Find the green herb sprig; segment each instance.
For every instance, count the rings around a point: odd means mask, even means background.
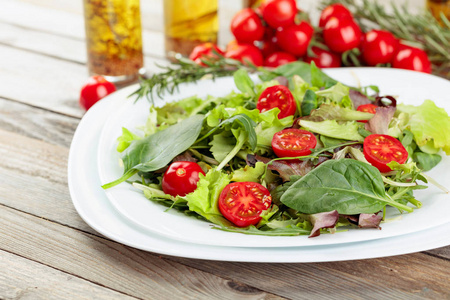
[[[356,20],[364,31],[372,29],[382,29],[390,31],[397,37],[407,42],[413,46],[417,46],[424,49],[427,53],[432,64],[434,74],[450,79],[450,21],[441,13],[442,26],[432,15],[429,11],[425,10],[418,14],[411,13],[406,4],[400,6],[392,2],[391,7],[392,12],[388,12],[387,8],[376,1],[370,0],[363,0],[359,1],[351,0],[322,0],[320,7],[322,9],[331,4],[340,3],[346,6],[353,13]]]

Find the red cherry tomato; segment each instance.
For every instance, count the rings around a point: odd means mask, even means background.
[[[317,140],[313,133],[305,130],[290,128],[292,129],[285,129],[278,132],[273,136],[272,142],[272,146],[273,150],[277,157],[293,157],[309,155],[312,151],[309,149],[315,149],[317,142]]]
[[[264,66],[271,67],[277,67],[297,60],[296,57],[288,53],[284,52],[275,52],[270,55],[264,60]]]
[[[263,57],[267,57],[275,52],[282,51],[280,47],[278,46],[277,42],[276,33],[276,29],[271,28],[269,27],[265,27],[265,33],[262,40],[260,48],[263,55]]]
[[[339,3],[338,3],[327,6],[323,11],[322,11],[319,22],[319,27],[323,28],[331,17],[342,18],[353,18],[352,13],[343,5]]]
[[[362,32],[360,28],[353,20],[349,18],[345,18],[339,19],[335,17],[331,17],[326,24],[323,32],[323,36],[325,43],[330,49],[332,51],[338,53],[342,53],[348,50],[358,47],[361,41]]]
[[[218,206],[220,211],[225,218],[234,224],[239,227],[246,227],[252,225],[256,225],[261,219],[260,215],[262,212],[270,207],[272,200],[270,193],[264,186],[254,182],[233,182],[235,183],[228,184],[222,191],[219,197]]]
[[[418,48],[413,47],[402,44],[400,44],[396,52],[392,61],[392,67],[396,68],[407,69],[427,73],[431,73],[431,64],[425,51]]]
[[[108,81],[102,76],[93,76],[88,79],[86,84],[81,88],[79,103],[81,107],[87,110],[97,102],[104,97],[113,92],[117,90],[114,84]]]
[[[286,27],[294,24],[295,16],[297,12],[297,8],[295,0],[265,0],[261,5],[261,9],[263,18],[267,23],[270,27],[275,28],[282,27]]]
[[[245,64],[247,60],[257,66],[261,66],[263,62],[263,57],[261,51],[255,46],[248,44],[240,43],[235,41],[231,41],[227,46],[227,50],[224,57],[235,59],[240,61]]]
[[[267,111],[276,107],[280,109],[280,113],[278,114],[278,118],[281,119],[291,115],[294,115],[296,111],[296,103],[292,94],[289,89],[285,86],[281,85],[276,85],[267,88],[262,92],[257,102],[257,109],[261,112]]]
[[[174,196],[184,196],[192,192],[197,188],[197,184],[199,180],[199,173],[205,175],[204,171],[201,168],[198,164],[194,162],[184,161],[179,161],[171,164],[164,174],[162,181],[162,188],[165,193]]]
[[[277,31],[276,36],[278,45],[285,51],[295,56],[301,57],[306,54],[308,47],[314,33],[314,28],[308,23],[303,20],[300,24],[287,27],[281,30]]]
[[[363,145],[363,152],[366,160],[379,170],[381,172],[388,172],[392,170],[386,165],[392,161],[395,161],[401,164],[405,163],[408,157],[408,153],[404,146],[402,145],[400,141],[395,138],[388,135],[372,134],[365,138]]]
[[[213,52],[213,48],[218,54],[224,55],[224,52],[214,44],[207,42],[209,43],[204,43],[197,46],[193,49],[189,57],[189,59],[193,60],[194,61],[198,64],[205,66],[205,65],[202,61],[202,59],[215,58],[218,56]]]
[[[378,106],[368,103],[370,104],[366,104],[358,106],[357,111],[369,113],[375,114],[376,113],[376,109]],[[369,121],[367,120],[359,120],[359,122],[366,123]]]
[[[258,40],[261,40],[264,34],[265,30],[259,16],[251,8],[247,8],[238,12],[232,19],[230,28],[232,33],[237,41],[245,43],[251,43]]]
[[[360,46],[363,58],[366,63],[371,66],[374,66],[378,64],[385,64],[391,62],[392,59],[398,46],[398,42],[392,33],[384,30],[371,30],[365,34],[363,38]]]
[[[340,67],[341,65],[341,56],[332,52],[317,47],[313,47],[311,48],[312,52],[317,56],[313,57],[307,56],[305,59],[306,62],[310,63],[314,60],[315,65],[320,68],[333,68]]]

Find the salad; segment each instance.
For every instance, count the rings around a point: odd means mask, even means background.
[[[422,183],[435,182],[422,172],[431,169],[441,161],[440,150],[450,154],[450,117],[429,99],[419,106],[397,104],[393,96],[381,96],[376,86],[354,88],[344,85],[329,77],[314,65],[296,62],[268,71],[260,72],[258,80],[253,81],[244,68],[235,72],[234,79],[237,89],[222,97],[209,96],[203,99],[194,96],[160,106],[151,106],[147,122],[138,130],[123,128],[117,147],[123,162],[124,172],[122,177],[103,186],[107,189],[125,181],[132,183],[150,200],[183,212],[188,216],[202,219],[213,224],[215,229],[249,234],[278,236],[301,235],[317,236],[321,233],[357,227],[379,228],[387,208],[410,214],[422,205],[413,195],[413,190],[427,188]]]

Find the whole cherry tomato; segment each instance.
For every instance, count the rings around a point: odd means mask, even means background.
[[[199,180],[199,174],[205,175],[204,171],[201,168],[198,164],[194,162],[184,161],[178,161],[172,163],[166,171],[163,176],[162,183],[162,188],[165,193],[174,196],[184,196],[192,192],[197,188],[197,184]]]
[[[308,47],[314,33],[314,29],[308,22],[303,21],[299,24],[290,26],[278,31],[276,35],[278,45],[285,51],[295,56],[300,57],[306,54]]]
[[[108,81],[102,76],[93,76],[88,79],[86,84],[82,88],[80,94],[79,103],[81,107],[87,110],[91,107],[97,102],[104,97],[113,92],[117,90],[114,84]]]
[[[341,56],[332,52],[317,47],[313,47],[311,48],[312,52],[317,56],[313,57],[308,56],[305,58],[305,62],[312,63],[310,62],[314,61],[315,65],[320,68],[333,68],[340,67],[341,65]]]
[[[261,219],[260,214],[271,206],[272,200],[270,193],[267,188],[266,188],[260,184],[253,182],[235,182],[227,185],[220,194],[218,204],[219,210],[225,218],[234,224],[239,227],[246,227],[252,225],[256,225]]]
[[[402,145],[400,141],[395,138],[388,135],[373,134],[366,137],[363,143],[363,152],[366,160],[379,170],[381,172],[388,172],[392,169],[386,165],[392,161],[396,161],[400,164],[404,164],[408,157],[408,153],[404,146]]]
[[[339,3],[338,3],[327,6],[325,9],[322,10],[319,22],[319,27],[324,27],[329,19],[332,17],[341,18],[353,18],[352,13],[343,5]]]
[[[269,67],[277,67],[297,60],[296,57],[288,53],[284,52],[275,52],[265,58],[264,62],[264,66]]]
[[[312,149],[316,148],[317,140],[313,133],[305,130],[299,129],[295,129],[291,128],[289,129],[285,129],[278,132],[273,136],[272,143],[272,148],[277,157],[293,157],[304,156],[310,154]]]
[[[261,5],[261,9],[263,18],[267,23],[270,27],[275,28],[282,27],[286,27],[294,24],[294,20],[297,12],[296,0],[265,0]]]
[[[202,59],[215,58],[218,56],[213,52],[213,50],[222,55],[224,55],[224,52],[216,45],[212,43],[207,42],[194,47],[189,57],[189,59],[190,59],[194,61],[198,64],[205,66],[205,65],[202,61]]]
[[[431,64],[425,51],[421,50],[421,49],[409,46],[403,44],[399,44],[397,51],[394,56],[392,63],[392,67],[396,68],[407,69],[427,73],[431,73]]]
[[[237,41],[232,41],[227,45],[227,49],[224,57],[235,59],[240,61],[244,63],[244,64],[248,61],[257,66],[261,66],[263,62],[263,57],[261,52],[256,46],[248,44],[236,42]]]
[[[369,113],[375,114],[376,112],[376,108],[379,107],[373,104],[369,103],[370,104],[365,104],[358,106],[357,111]],[[367,120],[359,120],[359,122],[366,123],[369,121]]]
[[[261,40],[264,34],[265,30],[259,16],[251,8],[247,8],[238,12],[232,19],[230,28],[232,33],[237,41],[245,43],[253,43],[254,41]]]
[[[352,49],[358,47],[361,41],[362,33],[360,27],[350,18],[341,18],[331,17],[326,24],[323,32],[323,36],[325,43],[330,49],[332,51],[338,53],[342,53]]]
[[[276,33],[277,30],[267,26],[265,28],[265,33],[261,42],[261,44],[260,48],[264,58],[275,52],[282,51],[282,49],[278,46],[277,42]]]
[[[262,92],[257,102],[257,108],[261,113],[277,107],[280,111],[277,118],[281,119],[291,115],[294,115],[296,111],[296,103],[292,94],[289,89],[285,86],[281,85],[276,85],[267,88]]]
[[[368,65],[373,66],[380,64],[385,64],[391,62],[392,59],[398,46],[398,42],[394,35],[388,31],[382,30],[371,30],[364,35],[360,47],[363,59]]]

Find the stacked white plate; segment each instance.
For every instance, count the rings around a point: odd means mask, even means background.
[[[127,97],[139,87],[135,85],[119,91],[100,101],[88,111],[81,121],[74,136],[69,154],[68,177],[70,193],[75,207],[80,215],[91,227],[112,240],[140,249],[162,254],[202,259],[255,262],[317,262],[372,258],[417,252],[450,245],[450,196],[432,185],[426,190],[415,191],[416,196],[424,205],[412,213],[400,215],[396,209],[388,210],[387,222],[382,223],[382,230],[372,229],[356,229],[334,234],[323,234],[315,239],[305,236],[275,237],[246,235],[211,229],[210,223],[188,217],[183,214],[147,200],[140,191],[125,182],[108,190],[102,190],[101,185],[119,178],[123,174],[115,148],[123,127],[134,129],[146,123],[150,105],[144,98],[138,101]],[[326,69],[327,74],[339,81],[352,86],[378,85],[382,95],[398,95],[398,101],[407,104],[420,105],[425,99],[430,99],[450,112],[450,81],[432,75],[396,69],[367,68]],[[233,78],[221,78],[214,81],[207,80],[194,84],[181,85],[179,92],[165,97],[165,101],[172,101],[195,95],[202,97],[207,95],[222,96],[235,89]],[[450,186],[450,157],[444,156],[441,163],[427,174],[446,187]],[[162,100],[156,100],[156,105],[162,105]]]

